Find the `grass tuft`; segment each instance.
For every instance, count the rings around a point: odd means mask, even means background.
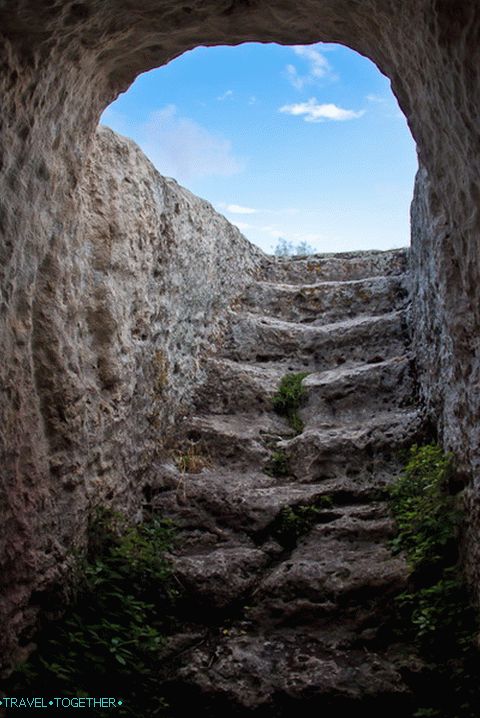
[[[177,467],[182,473],[195,474],[199,473],[203,470],[210,467],[212,462],[210,457],[203,446],[196,442],[190,441],[183,449],[178,451],[174,456],[175,463]]]

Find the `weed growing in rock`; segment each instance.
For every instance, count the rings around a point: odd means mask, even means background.
[[[147,523],[132,526],[122,515],[107,511],[97,512],[91,523],[87,556],[77,561],[74,596],[60,620],[46,622],[38,636],[36,653],[12,676],[9,695],[41,695],[47,686],[49,693],[59,696],[115,696],[123,699],[123,705],[115,710],[116,715],[130,717],[141,715],[163,715],[166,704],[158,692],[161,653],[169,623],[168,614],[176,596],[169,564],[164,555],[173,542],[173,526],[167,521],[155,517]]]
[[[418,718],[428,716],[439,718],[472,718],[477,716],[479,655],[475,643],[478,626],[458,560],[458,529],[462,515],[458,506],[458,499],[450,495],[448,487],[453,471],[452,457],[444,453],[439,446],[431,444],[424,446],[413,446],[403,474],[391,489],[390,496],[392,510],[397,526],[397,533],[392,542],[392,550],[405,552],[411,572],[410,588],[397,597],[401,625],[411,639],[415,641],[426,663],[425,679],[430,688],[423,704],[414,715]]]
[[[289,467],[288,458],[284,450],[276,449],[272,454],[268,462],[263,470],[265,474],[274,477],[281,477],[288,476],[290,472]]]
[[[211,461],[210,457],[202,446],[195,442],[191,442],[185,447],[176,453],[174,459],[179,470],[183,473],[189,473],[193,474],[200,473],[203,469],[207,468],[211,465]]]
[[[303,424],[298,414],[299,409],[306,396],[306,391],[302,383],[303,379],[308,375],[308,372],[288,373],[282,379],[278,389],[272,400],[274,410],[281,415],[286,416],[289,423],[296,433],[301,433],[303,429]]]
[[[275,525],[273,533],[278,542],[286,548],[293,548],[301,537],[309,532],[313,527],[317,523],[321,520],[322,514],[324,509],[331,508],[333,502],[331,496],[323,496],[318,500],[316,505],[311,505],[290,507],[286,507],[281,510]]]

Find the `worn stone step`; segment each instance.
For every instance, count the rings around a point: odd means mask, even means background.
[[[309,373],[302,383],[306,391],[306,398],[300,413],[304,423],[312,423],[317,419],[321,421],[330,420],[335,421],[344,415],[348,420],[353,415],[360,415],[387,408],[407,406],[414,401],[415,388],[411,368],[411,356],[407,354],[371,364],[342,365],[336,369]],[[272,410],[272,398],[277,391],[281,380],[288,373],[306,370],[299,362],[269,362],[265,363],[239,362],[227,359],[212,358],[206,364],[207,377],[196,398],[196,406],[199,411],[220,414],[257,411],[263,413]]]
[[[329,369],[342,364],[351,365],[361,362],[370,363],[383,361],[389,357],[405,354],[407,338],[403,312],[392,312],[384,315],[359,317],[322,326],[314,326],[288,322],[247,313],[240,316],[234,324],[222,350],[220,356],[240,361],[265,362],[277,362],[291,358],[302,364],[306,370],[310,369],[318,371]]]
[[[361,315],[373,315],[386,313],[404,308],[408,299],[408,275],[402,274],[361,279],[301,285],[261,282],[253,283],[245,293],[244,304],[253,312],[296,322],[318,324],[325,324]]]
[[[291,554],[288,550],[291,537],[285,534],[285,517],[282,524],[275,520],[283,517],[283,509],[297,506],[300,498],[302,507],[306,505],[306,500],[319,499],[313,491],[310,497],[302,496],[298,489],[296,493],[275,492],[275,512],[270,523],[270,534],[264,526],[263,540],[253,545],[240,530],[233,539],[209,545],[200,545],[184,542],[172,556],[173,567],[177,578],[188,593],[188,601],[206,607],[226,608],[230,605],[242,601],[245,593],[251,590],[256,595],[255,604],[264,604],[270,594],[275,578],[286,564],[289,568],[288,575],[294,571],[295,564],[304,565],[306,552],[310,561],[309,548],[312,536],[319,543],[319,554],[327,541],[329,547],[333,540],[350,556],[353,545],[358,548],[361,543],[375,544],[392,536],[392,521],[389,517],[386,504],[377,502],[360,505],[346,505],[317,509],[315,516],[315,525],[308,528],[308,536],[300,535],[297,539],[301,547],[307,544],[307,549],[296,548]],[[270,573],[265,571],[272,563],[276,564],[286,552],[288,556]],[[345,593],[351,592],[352,588],[350,583],[345,586]],[[271,500],[265,513],[271,513]],[[253,534],[252,526],[247,524],[246,529]],[[279,580],[280,592],[284,582]],[[302,594],[300,581],[298,597]],[[263,612],[267,610],[264,605],[259,609]]]
[[[185,430],[186,440],[197,442],[205,448],[207,454],[220,465],[228,467],[256,464],[261,466],[269,455],[269,446],[286,436],[291,436],[295,433],[283,418],[272,413],[266,414],[250,413],[200,415],[191,418]]]
[[[272,403],[271,398],[276,391],[282,376],[290,370],[300,371],[302,367],[294,362],[288,364],[282,363],[258,364],[222,359],[214,357],[205,363],[207,377],[203,385],[197,393],[195,404],[197,409],[204,412],[223,414],[238,412],[256,411],[263,413],[272,409]]]
[[[407,271],[409,250],[406,248],[397,250],[381,251],[354,252],[335,254],[323,254],[304,257],[272,258],[266,265],[262,273],[262,279],[271,282],[313,284],[323,281],[345,281],[380,276],[401,274]]]
[[[387,543],[394,529],[385,504],[376,504],[369,506],[345,507],[336,521],[316,525],[299,542],[293,552],[271,570],[255,590],[255,607],[248,616],[261,625],[276,624],[312,624],[326,619],[341,621],[344,614],[354,613],[358,621],[356,628],[359,632],[367,614],[391,602],[391,597],[406,588],[408,569],[403,557],[392,555]]]
[[[198,473],[185,473],[172,463],[164,465],[158,469],[157,484],[154,488],[152,504],[156,511],[169,518],[173,518],[182,535],[182,550],[189,551],[192,545],[203,551],[206,546],[215,547],[220,542],[230,541],[232,536],[243,536],[243,542],[251,538],[256,546],[267,541],[283,509],[309,505],[324,507],[327,497],[333,511],[343,510],[343,506],[366,505],[386,495],[387,488],[400,472],[401,463],[379,457],[360,475],[346,476],[341,470],[338,476],[315,483],[300,483],[292,476],[273,477],[253,467],[250,471],[238,471],[217,466],[206,467]]]
[[[172,467],[161,478],[162,490],[154,494],[153,505],[155,510],[170,518],[175,517],[176,525],[182,533],[182,551],[189,551],[192,545],[200,548],[204,545],[215,546],[220,542],[230,541],[234,535],[238,543],[240,535],[244,542],[253,541],[252,547],[267,539],[268,529],[284,508],[318,501],[327,493],[321,485],[287,483],[278,486],[276,479],[254,470],[248,473],[222,469],[217,466],[197,474],[182,475]],[[203,531],[205,542],[200,541],[198,531]]]
[[[251,591],[257,586],[261,573],[270,560],[269,555],[260,549],[237,543],[227,543],[223,545],[199,552],[194,552],[172,557],[172,565],[176,578],[186,595],[184,602],[195,605],[197,610],[208,611],[223,610],[241,600],[244,595]]]
[[[201,715],[219,715],[227,705],[231,714],[237,716],[255,715],[255,709],[260,708],[262,716],[285,718],[300,715],[310,718],[318,716],[356,715],[360,705],[371,718],[382,718],[387,714],[392,718],[408,718],[411,695],[404,678],[405,673],[415,662],[401,644],[377,648],[368,647],[358,639],[356,645],[331,646],[313,626],[299,630],[262,631],[241,623],[223,630],[189,653],[188,659],[179,671],[178,678],[171,686],[172,695],[177,694],[180,687],[186,704],[194,702]]]
[[[199,473],[182,472],[173,462],[158,467],[155,483],[151,486],[153,510],[173,519],[182,533],[182,547],[189,550],[191,544],[199,546],[206,545],[210,546],[229,540],[232,536],[243,535],[244,539],[260,531],[273,520],[282,507],[289,504],[306,500],[319,491],[318,487],[305,487],[287,486],[283,490],[275,491],[277,480],[254,467],[247,471],[215,465],[206,467]],[[193,537],[185,537],[185,532],[194,532]]]
[[[185,435],[187,441],[195,442],[202,447],[209,458],[220,466],[250,469],[252,465],[263,466],[274,448],[286,449],[293,474],[298,478],[314,456],[318,459],[330,453],[336,466],[340,462],[348,464],[353,472],[355,463],[365,463],[371,452],[399,448],[419,434],[422,426],[422,419],[415,408],[410,407],[405,409],[380,411],[368,417],[356,416],[349,421],[344,418],[324,421],[315,418],[312,424],[306,424],[301,434],[297,436],[285,419],[272,413],[258,415],[254,413],[220,414],[196,416],[189,421]],[[299,464],[300,454],[303,458]]]
[[[348,421],[364,417],[366,421],[372,414],[390,409],[412,406],[416,404],[415,384],[412,372],[411,355],[393,357],[382,362],[337,368],[329,371],[311,373],[301,382],[306,391],[305,402],[299,413],[305,425],[310,426],[327,421],[339,422],[342,418]]]
[[[423,418],[416,409],[380,412],[362,423],[344,421],[340,425],[326,424],[313,427],[306,427],[303,433],[290,440],[279,441],[279,446],[287,453],[291,470],[298,482],[306,482],[337,478],[341,475],[360,480],[390,463],[394,464],[400,461],[399,450],[413,443],[421,434],[423,427]]]

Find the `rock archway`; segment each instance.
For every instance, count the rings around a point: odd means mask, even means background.
[[[476,472],[480,464],[478,449],[480,287],[479,264],[480,202],[478,109],[480,102],[480,6],[467,0],[407,0],[399,4],[386,0],[279,0],[184,0],[115,0],[20,0],[0,3],[2,117],[0,121],[0,284],[2,293],[0,327],[2,402],[1,408],[2,544],[3,609],[6,649],[10,654],[17,637],[36,615],[41,590],[55,580],[62,558],[81,524],[80,512],[94,492],[104,490],[101,477],[109,470],[125,504],[134,504],[134,478],[151,459],[149,434],[108,463],[98,444],[107,440],[102,428],[113,405],[87,399],[87,367],[78,358],[80,344],[87,342],[77,321],[76,292],[81,281],[83,214],[89,201],[84,186],[89,149],[100,113],[141,72],[160,65],[196,45],[233,44],[248,41],[303,43],[322,41],[342,43],[371,58],[390,79],[418,147],[420,166],[412,212],[415,338],[422,391],[448,445],[455,450],[466,473]],[[479,583],[477,486],[470,484],[470,522],[466,556],[474,583]],[[109,298],[101,295],[90,317],[90,333],[104,349],[116,325],[102,315]],[[99,351],[101,381],[109,392],[116,379],[108,371],[109,355]],[[108,425],[108,442],[121,442],[114,421]],[[132,414],[123,419],[122,431],[133,429]],[[105,237],[118,231],[105,218]],[[163,365],[159,354],[157,379],[161,381]],[[102,257],[97,257],[95,271],[101,272]]]

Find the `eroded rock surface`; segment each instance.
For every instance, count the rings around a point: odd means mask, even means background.
[[[142,488],[149,479],[152,461],[161,454],[165,438],[176,419],[191,406],[192,389],[203,377],[202,359],[212,353],[224,329],[226,308],[265,259],[263,254],[244,239],[242,235],[209,205],[171,180],[161,177],[135,144],[100,127],[83,174],[77,234],[56,239],[44,260],[36,282],[31,324],[18,323],[18,342],[30,342],[35,392],[31,398],[38,403],[44,431],[46,475],[44,483],[27,482],[15,489],[16,517],[24,529],[19,535],[13,525],[4,533],[2,548],[2,600],[5,629],[1,638],[11,647],[17,631],[31,627],[42,600],[41,593],[60,578],[70,546],[81,543],[91,507],[108,502],[130,513],[139,513],[143,497]],[[30,559],[23,570],[17,553],[24,546]]]
[[[184,591],[179,605],[186,626],[180,640],[174,636],[166,663],[172,667],[164,685],[179,715],[192,696],[201,715],[284,715],[353,708],[358,700],[373,715],[409,716],[410,687],[407,675],[415,669],[415,659],[392,633],[392,597],[405,587],[408,572],[402,558],[393,556],[387,544],[393,529],[386,501],[386,489],[401,469],[400,449],[419,437],[423,424],[417,405],[405,315],[408,296],[407,251],[272,261],[230,312],[230,328],[217,354],[208,361],[208,378],[197,394],[195,415],[184,422],[170,460],[161,467],[152,488],[154,509],[176,521],[180,539],[173,559],[176,576]],[[307,396],[300,413],[305,428],[298,434],[272,409],[272,397],[283,375],[301,371],[309,374],[302,380]]]

